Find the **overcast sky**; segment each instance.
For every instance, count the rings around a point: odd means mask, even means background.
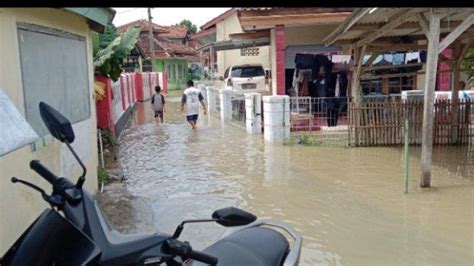
[[[164,26],[177,24],[184,19],[187,19],[194,23],[198,28],[210,20],[228,10],[230,8],[153,8],[152,11],[153,22]],[[119,26],[139,19],[148,19],[147,8],[113,8],[117,11],[113,22],[115,26]]]

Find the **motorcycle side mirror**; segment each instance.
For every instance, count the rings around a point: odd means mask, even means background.
[[[79,178],[76,184],[76,188],[81,189],[85,181],[85,177],[87,170],[85,166],[76,153],[70,144],[74,141],[75,137],[73,129],[71,124],[69,120],[58,111],[49,105],[44,102],[40,102],[39,106],[40,112],[41,117],[44,123],[53,137],[66,144],[68,148],[71,152],[80,165],[83,170],[82,174]],[[71,197],[75,197],[74,195]]]
[[[49,105],[44,102],[40,102],[39,106],[41,118],[49,131],[53,137],[64,143],[65,142],[71,143],[74,141],[75,137],[70,121],[60,113]]]
[[[257,217],[251,213],[245,211],[234,207],[229,207],[217,210],[212,214],[212,217],[217,223],[227,227],[247,225],[255,221]]]

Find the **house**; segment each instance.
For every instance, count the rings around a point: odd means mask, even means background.
[[[322,54],[327,55],[343,53],[339,47],[324,45],[323,38],[334,29],[350,14],[351,8],[232,8],[202,26],[202,30],[209,30],[215,27],[216,37],[216,42],[207,44],[199,49],[203,52],[214,50],[215,56],[209,59],[215,63],[214,68],[220,77],[230,65],[248,63],[259,63],[269,70],[271,80],[270,85],[273,94],[285,94],[291,86],[291,81],[295,66],[295,54]]]
[[[154,63],[156,72],[166,72],[168,76],[168,90],[184,89],[186,82],[189,78],[188,68],[189,62],[198,62],[199,58],[196,52],[192,47],[188,46],[189,38],[186,27],[182,26],[161,26],[152,22],[154,41],[153,39],[156,60]],[[152,55],[149,36],[149,22],[144,20],[138,20],[118,27],[118,30],[122,32],[132,27],[141,27],[138,43],[144,52],[146,59],[143,65],[143,71],[151,71],[151,61]]]
[[[10,177],[15,176],[36,184],[50,192],[50,187],[45,180],[29,169],[30,160],[38,160],[59,176],[71,178],[75,182],[82,171],[67,148],[49,134],[43,124],[39,114],[38,105],[40,101],[45,101],[69,118],[75,131],[75,139],[72,145],[88,170],[84,186],[91,193],[97,192],[97,128],[95,102],[93,98],[93,73],[91,31],[103,31],[104,27],[113,20],[115,10],[108,8],[0,8],[0,48],[2,52],[2,63],[0,67],[0,87],[40,137],[37,141],[0,157],[0,207],[1,211],[0,228],[0,255],[4,253],[48,205],[38,192],[24,186],[10,183]]]
[[[218,76],[223,76],[226,69],[232,65],[247,64],[262,64],[265,69],[270,69],[270,55],[269,44],[260,46],[239,48],[217,51],[213,51],[213,68]],[[204,43],[208,44],[214,40],[218,43],[232,40],[232,36],[244,33],[239,21],[237,8],[232,8],[206,23],[200,27],[202,31],[196,38],[205,39]],[[212,61],[210,57],[208,61]]]

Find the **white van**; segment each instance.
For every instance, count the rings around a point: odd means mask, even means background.
[[[262,91],[266,90],[266,77],[264,69],[262,65],[256,64],[249,65],[234,65],[228,68],[225,72],[224,76],[219,79],[224,82],[225,86],[230,87],[234,90],[241,91],[245,90],[246,91],[252,90],[253,91]]]

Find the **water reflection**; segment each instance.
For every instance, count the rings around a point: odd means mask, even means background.
[[[120,160],[127,178],[126,192],[103,194],[101,201],[112,223],[125,231],[148,230],[172,232],[177,224],[184,219],[209,217],[215,209],[233,205],[246,209],[261,217],[270,217],[292,224],[304,237],[301,265],[321,265],[390,265],[411,264],[472,265],[474,260],[474,246],[473,151],[467,148],[455,147],[435,147],[433,159],[433,184],[437,189],[430,192],[417,191],[420,173],[419,148],[410,148],[410,194],[403,195],[403,158],[401,148],[359,148],[283,146],[264,143],[261,136],[249,136],[242,130],[222,123],[209,116],[201,116],[197,132],[192,132],[179,111],[179,98],[168,100],[170,113],[165,116],[167,123],[157,126],[144,109],[144,119],[135,121],[123,134],[120,140]],[[205,224],[186,227],[182,239],[188,239],[196,248],[201,249],[214,241],[225,229],[217,225]]]

